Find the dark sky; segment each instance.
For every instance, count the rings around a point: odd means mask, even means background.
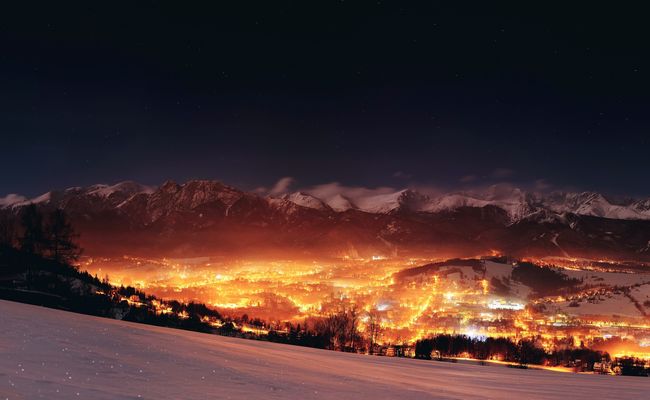
[[[504,180],[529,186],[540,180],[554,188],[592,189],[614,194],[650,196],[650,25],[644,10],[609,2],[608,9],[589,5],[574,9],[542,3],[497,9],[494,5],[475,5],[412,7],[403,2],[236,2],[239,8],[206,8],[179,2],[104,2],[105,6],[48,2],[3,6],[0,12],[0,112],[1,157],[0,192],[33,195],[55,188],[131,179],[154,185],[167,179],[212,178],[248,188],[271,185],[282,176],[293,176],[301,186],[334,181],[360,186],[425,184],[452,189]]]

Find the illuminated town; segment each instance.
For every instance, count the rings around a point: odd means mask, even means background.
[[[203,302],[228,316],[258,318],[265,322],[263,327],[243,324],[243,330],[267,333],[269,329],[282,332],[286,322],[307,324],[310,320],[328,315],[344,307],[356,307],[360,312],[360,331],[367,330],[369,318],[380,321],[381,331],[377,338],[377,345],[410,345],[419,339],[440,334],[462,334],[472,338],[501,337],[514,340],[531,339],[547,351],[572,347],[585,347],[606,350],[616,357],[629,356],[650,360],[650,321],[646,310],[650,311],[650,273],[627,273],[619,267],[617,272],[597,267],[579,268],[576,260],[564,260],[572,266],[556,269],[576,284],[564,293],[545,295],[512,278],[517,263],[504,257],[448,261],[417,259],[399,260],[376,256],[367,259],[344,258],[325,262],[285,260],[269,261],[236,261],[211,258],[180,260],[155,260],[127,257],[116,259],[86,259],[82,265],[91,273],[106,278],[114,285],[132,286],[165,299]]]

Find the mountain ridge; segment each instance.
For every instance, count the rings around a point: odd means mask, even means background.
[[[181,184],[169,180],[156,188],[126,181],[113,185],[100,185],[49,192],[30,200],[17,201],[0,207],[4,214],[17,215],[25,205],[32,203],[43,209],[61,208],[67,211],[82,234],[83,244],[92,251],[99,248],[127,253],[135,251],[177,254],[225,251],[286,251],[306,253],[323,252],[329,254],[414,254],[429,252],[451,256],[465,256],[483,254],[492,250],[520,256],[560,256],[650,259],[650,200],[630,200],[625,204],[613,204],[604,196],[595,192],[538,194],[514,188],[492,187],[481,193],[459,192],[430,196],[411,189],[355,196],[339,193],[324,199],[307,190],[269,197],[210,180],[192,180]]]
[[[408,188],[386,193],[366,195],[353,199],[340,192],[329,199],[321,198],[305,189],[276,196],[264,196],[238,189],[215,180],[190,180],[183,184],[168,181],[157,187],[142,185],[132,181],[124,181],[113,185],[99,184],[83,187],[73,187],[62,190],[53,190],[31,199],[26,199],[22,196],[14,194],[7,195],[0,204],[0,208],[16,208],[32,203],[62,202],[71,196],[82,195],[110,198],[124,197],[119,206],[140,194],[161,196],[170,191],[183,190],[185,204],[191,208],[214,197],[227,202],[241,195],[258,196],[269,201],[280,199],[289,201],[301,207],[339,212],[344,212],[352,209],[370,213],[389,213],[398,209],[419,212],[428,212],[433,213],[465,207],[484,207],[490,205],[498,207],[507,212],[515,222],[541,210],[551,211],[560,214],[567,212],[580,215],[614,219],[643,220],[650,220],[650,199],[629,199],[621,204],[615,203],[602,194],[595,192],[552,192],[545,194],[524,191],[517,188],[508,188],[506,193],[497,185],[490,186],[484,192],[473,192],[461,191],[445,193],[437,196],[429,196]],[[193,200],[186,196],[197,196]]]

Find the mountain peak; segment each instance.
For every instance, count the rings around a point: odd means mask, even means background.
[[[108,197],[116,193],[121,193],[125,195],[130,196],[140,193],[152,193],[154,189],[151,187],[140,184],[133,181],[125,181],[112,185],[100,184],[91,186],[86,189],[86,193],[104,197]],[[76,192],[80,190],[83,191],[83,188],[70,188],[66,191],[72,191]]]
[[[331,208],[321,200],[309,194],[302,192],[298,191],[293,193],[282,196],[282,199],[287,200],[295,204],[304,207],[323,211]]]
[[[158,189],[159,191],[166,192],[173,192],[177,191],[180,187],[175,181],[171,180],[166,180]]]

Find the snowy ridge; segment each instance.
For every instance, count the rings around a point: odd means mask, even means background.
[[[334,210],[340,212],[346,211],[352,209],[357,209],[357,206],[353,204],[351,200],[340,194],[334,195],[334,197],[327,201],[327,205]]]
[[[15,204],[24,202],[26,199],[25,197],[17,194],[9,194],[3,197],[0,197],[0,208],[3,208],[12,206]]]
[[[63,202],[72,198],[76,198],[83,197],[108,199],[113,197],[120,198],[119,203],[122,203],[125,199],[141,193],[150,194],[154,192],[155,188],[130,181],[125,181],[113,185],[101,184],[96,184],[85,188],[81,187],[74,187],[68,188],[62,191],[50,191],[36,197],[30,199],[14,194],[8,195],[5,199],[12,197],[15,201],[8,201],[4,202],[0,198],[0,208],[14,207],[21,207],[30,204],[48,204],[54,201]]]
[[[318,204],[324,203],[338,213],[354,209],[370,213],[388,213],[399,210],[434,213],[452,211],[465,207],[479,208],[493,206],[504,210],[513,222],[543,214],[547,219],[556,217],[562,219],[565,213],[613,219],[634,220],[650,220],[650,199],[635,200],[620,204],[614,203],[601,194],[591,192],[575,193],[567,193],[555,192],[547,195],[527,192],[520,189],[501,185],[495,185],[482,192],[464,192],[448,193],[432,198],[414,190],[408,189],[387,193],[368,195],[350,199],[342,194],[338,194],[328,200],[320,199],[315,196],[298,192],[310,198],[310,204],[303,198],[298,199],[296,192],[288,199],[298,205],[313,208]]]
[[[32,203],[64,207],[70,200],[86,199],[94,204],[99,202],[105,207],[127,208],[131,205],[140,202],[145,202],[149,211],[159,216],[172,209],[190,210],[202,205],[217,201],[229,207],[244,197],[260,199],[275,207],[282,207],[288,203],[297,207],[311,209],[326,213],[355,210],[375,214],[388,214],[400,211],[430,213],[452,212],[461,208],[480,208],[491,206],[504,210],[512,223],[525,219],[564,220],[567,214],[625,220],[650,220],[650,199],[614,201],[596,192],[567,193],[557,192],[546,194],[528,192],[505,185],[494,185],[482,191],[453,192],[431,197],[412,189],[394,190],[384,188],[380,191],[365,190],[352,193],[334,193],[322,198],[308,191],[300,191],[263,200],[259,195],[242,191],[215,181],[193,180],[182,185],[169,181],[155,188],[128,181],[110,185],[100,184],[87,187],[74,187],[61,191],[51,191],[31,199],[13,193],[0,198],[0,208],[17,208]]]
[[[295,204],[302,207],[310,208],[318,210],[326,210],[331,208],[321,200],[315,197],[305,193],[300,192],[296,192],[291,194],[285,195],[282,198]]]
[[[552,210],[558,212],[571,212],[580,215],[584,215],[615,219],[650,219],[650,199],[638,201],[626,204],[614,204],[607,199],[602,194],[591,192],[583,192],[581,193],[560,193],[552,194],[546,202],[547,207]]]
[[[494,199],[479,198],[475,196],[467,194],[448,194],[440,197],[431,202],[429,207],[424,211],[431,212],[436,212],[451,211],[463,207],[473,207],[480,208],[488,206],[495,206],[504,210],[509,215],[510,219],[514,221],[522,219],[534,213],[537,209],[529,204],[524,198]]]
[[[91,186],[85,191],[90,195],[95,195],[103,197],[108,197],[117,192],[133,195],[140,193],[145,193],[150,194],[154,192],[154,188],[136,183],[131,181],[125,181],[112,185],[100,184]],[[77,187],[72,189],[78,189]]]

